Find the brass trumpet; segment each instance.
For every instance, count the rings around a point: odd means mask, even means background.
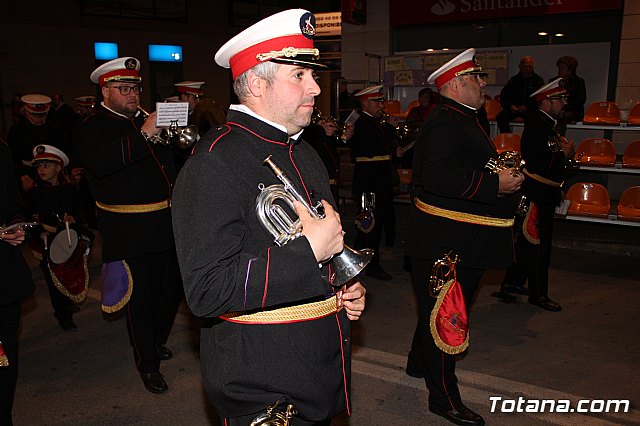
[[[321,203],[311,206],[302,195],[298,192],[282,170],[273,162],[270,155],[263,161],[270,167],[282,184],[276,184],[265,187],[262,183],[258,186],[261,191],[256,200],[256,214],[261,224],[273,237],[276,245],[281,246],[302,235],[302,225],[299,219],[293,221],[280,205],[274,202],[280,199],[294,212],[293,202],[298,201],[304,206],[313,218],[320,219],[325,217]],[[343,251],[328,260],[332,263],[335,275],[331,281],[334,286],[341,286],[356,276],[363,270],[370,261],[373,255],[373,250],[367,249],[356,251],[345,245]]]
[[[168,128],[162,128],[158,134],[149,137],[149,141],[155,144],[169,146],[173,144],[183,149],[188,148],[199,139],[197,126],[193,125],[182,127],[178,127],[177,123],[172,122]],[[146,120],[150,114],[140,106],[136,107],[143,115]]]
[[[503,170],[509,169],[513,169],[511,174],[515,177],[519,176],[526,163],[519,152],[515,151],[505,151],[500,153],[497,159],[491,158],[484,167],[493,173],[497,173]]]
[[[341,125],[338,119],[328,115],[323,114],[315,107],[311,119],[312,123],[317,124],[324,122],[329,122],[333,123],[336,129],[334,135],[337,139],[341,139],[343,142],[347,140],[347,135],[346,137],[347,129],[347,124]]]

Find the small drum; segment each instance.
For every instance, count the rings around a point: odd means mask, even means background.
[[[87,257],[90,251],[91,240],[87,236],[80,234],[74,229],[63,229],[58,231],[51,241],[48,252],[49,268],[54,284],[59,291],[76,303],[82,303],[86,298],[88,290],[89,276],[87,264]]]

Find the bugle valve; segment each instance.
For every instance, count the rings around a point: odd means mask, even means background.
[[[199,139],[198,130],[197,126],[193,125],[183,126],[185,127],[179,127],[176,122],[172,122],[168,128],[162,128],[159,133],[148,137],[148,140],[153,143],[168,146],[174,144],[183,149],[188,148]],[[146,110],[139,106],[136,108],[139,110],[146,120],[150,114]]]
[[[282,169],[277,166],[269,156],[264,161],[272,170],[282,184],[276,184],[266,187],[262,184],[258,185],[261,191],[256,200],[256,214],[260,223],[273,237],[276,245],[281,246],[302,235],[302,224],[299,218],[295,220],[291,219],[281,206],[274,201],[281,200],[294,212],[293,201],[299,201],[314,219],[323,219],[325,215],[320,201],[314,207],[297,191]],[[331,262],[335,276],[329,281],[335,286],[341,286],[359,274],[370,261],[373,255],[373,250],[365,249],[358,251],[352,249],[345,244],[343,250],[330,258],[327,262]]]

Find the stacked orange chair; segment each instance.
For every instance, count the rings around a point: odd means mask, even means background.
[[[620,125],[621,115],[619,108],[615,102],[604,101],[602,102],[595,102],[590,105],[585,113],[583,122],[585,124]]]
[[[401,105],[400,101],[391,99],[384,101],[384,112],[390,116],[402,116],[403,114]]]
[[[412,182],[412,169],[405,169],[399,168],[398,171],[400,183],[400,193],[398,196],[398,198],[409,200],[410,199],[409,188]]]
[[[495,137],[493,142],[496,147],[496,149],[499,154],[506,151],[514,151],[521,152],[520,145],[521,135],[514,133],[500,133]]]
[[[616,156],[615,147],[610,140],[601,138],[589,138],[582,141],[578,146],[576,150],[576,158],[580,157],[580,163],[584,164],[600,166],[609,166],[613,167],[615,164]]]
[[[578,182],[571,186],[567,192],[565,198],[571,202],[567,213],[570,215],[589,216],[594,217],[607,218],[610,210],[610,203],[608,191],[605,187],[597,183],[583,182]]]
[[[637,102],[632,108],[629,113],[627,121],[629,125],[636,126],[640,126],[640,102]]]
[[[416,107],[420,105],[419,100],[416,99],[411,101],[405,111],[404,115],[407,116],[413,107]]]
[[[622,159],[622,167],[627,168],[640,168],[640,140],[636,140],[631,143],[625,150]]]
[[[495,121],[497,114],[500,112],[501,108],[500,102],[495,100],[487,100],[484,105],[484,107],[487,113],[487,118],[491,121]]]
[[[633,186],[626,189],[623,193],[619,202],[617,210],[617,215],[619,220],[640,221],[640,186]]]

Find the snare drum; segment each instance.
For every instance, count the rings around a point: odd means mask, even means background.
[[[85,301],[88,290],[89,276],[87,262],[87,258],[90,251],[90,238],[81,234],[71,227],[68,231],[65,229],[58,231],[51,241],[48,252],[48,265],[54,284],[59,291],[76,303],[81,303]]]

